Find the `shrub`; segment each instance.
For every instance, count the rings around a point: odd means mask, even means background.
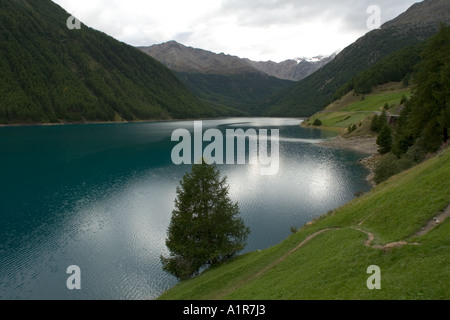
[[[383,182],[395,175],[414,166],[417,163],[406,158],[398,158],[392,154],[388,154],[381,159],[377,164],[375,170],[375,174],[374,181],[378,184]]]
[[[322,121],[319,119],[315,119],[313,123],[314,126],[322,126]]]

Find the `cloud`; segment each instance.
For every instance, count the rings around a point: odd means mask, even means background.
[[[301,23],[307,23],[319,20],[325,24],[330,21],[335,21],[340,20],[344,28],[362,31],[366,27],[367,15],[367,8],[372,5],[378,5],[382,12],[382,17],[385,22],[392,19],[419,0],[351,0],[313,0],[248,0],[244,1],[238,0],[224,0],[222,6],[223,11],[222,14],[229,14],[239,16],[239,22],[243,25],[258,27],[276,24],[277,25],[291,25]]]
[[[369,0],[230,0],[126,0],[53,0],[88,25],[132,45],[150,45],[171,40],[175,40],[187,45],[217,52],[222,52],[258,60],[273,60],[278,61],[299,56],[312,56],[320,54],[330,54],[336,50],[342,49],[369,31],[366,23],[369,16],[366,9],[371,5],[380,6],[382,23],[390,20],[403,12],[418,0]]]

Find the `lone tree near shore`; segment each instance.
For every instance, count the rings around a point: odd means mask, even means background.
[[[177,190],[177,196],[167,237],[166,244],[170,252],[170,257],[161,257],[164,270],[181,280],[186,280],[197,274],[202,268],[224,262],[243,249],[250,231],[239,216],[239,208],[237,203],[233,203],[229,197],[229,189],[226,178],[221,178],[219,170],[213,165],[209,165],[203,161],[203,163],[192,167],[192,171],[184,176]]]

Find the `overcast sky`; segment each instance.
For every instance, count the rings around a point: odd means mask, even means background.
[[[220,53],[224,53],[259,61],[279,61],[299,57],[312,57],[318,55],[328,55],[349,45],[369,31],[366,23],[373,14],[367,13],[369,6],[376,5],[381,9],[381,23],[391,20],[406,10],[413,4],[422,0],[52,0],[85,24],[128,44],[136,46],[147,46],[175,40],[185,45]]]

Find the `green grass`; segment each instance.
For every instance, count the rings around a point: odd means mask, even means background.
[[[426,223],[450,204],[450,148],[443,153],[412,169],[392,178],[361,197],[357,198],[333,212],[318,219],[278,245],[260,252],[254,252],[238,257],[233,261],[205,272],[201,276],[182,283],[162,295],[159,299],[178,300],[210,300],[214,299],[239,300],[368,299],[450,299],[450,236],[450,220],[445,221],[424,236],[414,236]],[[366,281],[370,275],[365,272],[371,264],[381,267],[381,290],[369,290],[366,286]],[[374,245],[384,245],[399,240],[418,244],[383,250],[365,245],[368,236],[357,227],[375,235]],[[296,251],[291,251],[309,236],[328,228]]]
[[[370,266],[379,253],[362,245],[365,237],[363,233],[350,229],[327,232],[319,236],[285,260],[271,269],[261,277],[240,288],[228,296],[227,299],[269,299],[273,300],[308,299],[315,299],[352,298],[353,292],[364,286],[367,278],[364,267]],[[342,288],[346,289],[344,293]]]
[[[390,112],[396,114],[403,95],[409,99],[411,95],[411,89],[404,89],[404,90],[388,93],[379,93],[366,96],[363,100],[362,97],[359,101],[344,105],[337,110],[333,109],[333,111],[323,111],[311,117],[305,124],[309,126],[313,124],[314,120],[318,119],[322,121],[322,128],[336,129],[345,132],[350,125],[362,123],[367,118],[372,116],[373,112],[381,112],[386,103],[391,107]]]
[[[390,105],[399,104],[401,100],[403,95],[409,99],[411,95],[411,90],[405,90],[405,91],[393,93],[374,95],[376,96],[368,96],[363,100],[352,104],[342,109],[344,111],[368,111],[366,112],[382,111],[382,109],[387,102],[389,106]]]
[[[345,130],[352,124],[358,124],[366,118],[372,114],[369,112],[356,112],[340,111],[335,112],[327,113],[326,112],[318,114],[309,120],[308,123],[309,124],[313,123],[316,118],[322,121],[322,127],[325,128]]]
[[[364,120],[370,114],[363,112],[337,112],[332,114],[329,119],[332,121],[329,121],[330,125],[329,126],[340,128],[348,128],[348,126],[353,124],[357,124]]]

